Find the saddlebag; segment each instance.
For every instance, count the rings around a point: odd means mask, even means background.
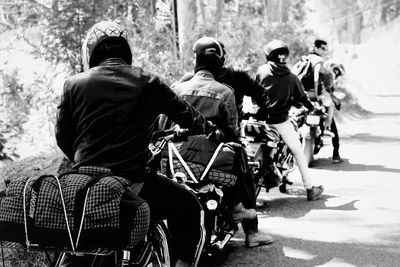
[[[124,178],[112,175],[109,169],[99,167],[85,166],[76,171],[62,174],[57,177],[52,175],[44,175],[37,177],[18,179],[11,181],[6,188],[5,196],[0,198],[0,245],[5,246],[4,243],[20,243],[27,248],[42,250],[56,250],[83,251],[101,248],[113,249],[120,248],[130,248],[144,238],[148,230],[150,215],[148,204],[134,193],[129,187],[129,182]]]
[[[226,143],[216,144],[205,137],[205,136],[200,135],[196,136],[190,136],[186,142],[173,143],[169,143],[168,154],[164,154],[161,164],[161,171],[169,175],[179,172],[183,173],[188,177],[194,178],[198,181],[210,182],[229,187],[235,185],[237,178],[237,174],[245,169],[245,162],[242,161],[240,155],[237,150],[243,150],[239,144],[233,143]]]

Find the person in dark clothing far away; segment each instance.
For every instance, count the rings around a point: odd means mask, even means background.
[[[286,62],[289,55],[289,49],[286,43],[280,40],[273,40],[265,46],[264,51],[267,62],[258,69],[256,76],[256,80],[262,84],[267,89],[268,98],[265,104],[266,111],[265,118],[266,123],[272,128],[276,129],[292,152],[295,158],[301,174],[304,186],[307,192],[307,200],[315,200],[323,193],[323,186],[314,186],[311,179],[305,157],[302,150],[301,144],[295,129],[289,120],[289,111],[292,106],[299,103],[306,107],[309,111],[315,109],[307,96],[298,77],[290,71],[286,65]]]
[[[338,64],[334,62],[328,60],[325,65],[326,65],[325,68],[329,71],[331,72],[328,74],[332,76],[332,81],[330,85],[331,87],[330,91],[335,95],[335,91],[337,84],[338,79],[343,76],[345,72],[344,68],[342,64]],[[334,116],[333,115],[332,121],[330,127],[330,129],[334,135],[332,138],[332,142],[333,150],[332,159],[333,163],[339,163],[343,161],[341,157],[340,156],[339,150],[340,146],[340,139]],[[341,103],[335,103],[335,106],[338,111],[340,108]]]
[[[125,28],[114,22],[98,22],[90,29],[83,44],[83,56],[85,71],[67,79],[58,109],[56,128],[56,137],[58,146],[78,168],[82,166],[97,166],[110,169],[113,174],[122,176],[131,181],[133,187],[141,189],[139,195],[148,202],[152,219],[167,219],[174,243],[174,250],[177,260],[174,266],[188,266],[196,263],[200,254],[198,250],[201,246],[202,209],[195,195],[171,180],[147,169],[147,163],[150,157],[149,144],[158,116],[163,112],[182,126],[200,134],[209,132],[211,126],[200,113],[185,101],[180,98],[156,76],[146,72],[141,68],[132,66],[132,56]],[[66,257],[63,266],[81,266],[77,256]]]
[[[212,121],[223,129],[230,124],[231,131],[227,132],[226,141],[240,142],[238,127],[238,123],[242,109],[243,97],[245,95],[251,96],[257,103],[261,104],[266,101],[266,92],[264,87],[259,84],[245,72],[224,66],[226,53],[223,44],[214,38],[209,37],[205,37],[198,40],[194,46],[195,66],[195,74],[191,73],[187,73],[177,82],[172,87],[182,95],[203,114],[208,119]],[[207,84],[218,82],[230,86],[230,95],[234,95],[234,99],[230,100],[229,108],[231,114],[238,114],[235,124],[232,124],[233,120],[228,120],[213,121],[210,116],[210,110],[207,106],[200,104],[209,101],[203,93],[201,98],[199,93],[193,93],[189,88],[196,89],[197,84],[208,79]],[[255,247],[272,243],[273,241],[272,237],[263,233],[258,231],[258,218],[252,219],[243,219],[241,223],[244,231],[246,235],[245,242],[246,247]],[[249,171],[242,179],[243,191],[242,198],[243,206],[248,209],[256,209],[256,204],[255,183],[252,175]],[[213,104],[214,115],[220,117],[224,115],[216,110],[217,106]],[[208,94],[215,95],[215,91],[211,86],[208,90]],[[211,47],[215,49],[208,52],[206,57],[204,51]],[[247,156],[243,148],[242,150],[247,164]],[[204,41],[204,46],[198,45]],[[214,60],[209,59],[210,57]]]

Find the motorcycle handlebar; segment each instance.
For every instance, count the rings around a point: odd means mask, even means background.
[[[192,131],[188,129],[166,129],[168,130],[163,130],[155,132],[152,137],[152,140],[156,141],[157,140],[164,139],[167,141],[174,141],[178,139],[185,139],[189,136],[191,135],[195,135],[196,134]]]
[[[163,130],[155,132],[152,136],[152,140],[155,141],[162,139],[166,141],[182,141],[187,140],[188,136],[198,135],[199,133],[189,129],[183,128],[170,128],[172,129]],[[215,124],[209,123],[208,128],[208,133],[204,133],[208,136],[214,135],[219,137],[223,136],[222,132],[218,130]]]

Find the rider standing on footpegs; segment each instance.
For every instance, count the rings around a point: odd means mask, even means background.
[[[195,74],[185,74],[183,78],[175,84],[174,90],[200,111],[206,118],[216,124],[216,126],[224,132],[224,142],[233,142],[240,143],[239,138],[238,115],[238,104],[236,100],[240,101],[240,107],[243,100],[244,90],[236,90],[236,85],[250,85],[250,88],[255,88],[250,95],[260,99],[265,95],[265,89],[260,85],[249,77],[247,73],[224,67],[226,53],[223,44],[219,41],[211,37],[204,37],[197,40],[193,47],[195,68],[194,69]],[[258,232],[258,221],[257,217],[248,219],[245,211],[242,223],[243,229],[246,235],[245,243],[246,247],[253,247],[270,244],[274,241],[271,236]],[[255,212],[256,203],[255,186],[251,173],[247,172],[238,176],[239,181],[236,188],[240,193],[240,199],[244,207]],[[241,145],[237,145],[237,154],[243,155],[241,159],[247,166],[247,157],[244,149]],[[240,212],[240,205],[237,205],[233,212]],[[229,79],[233,84],[227,82]]]
[[[90,29],[83,45],[83,57],[85,65],[85,71],[66,80],[62,97],[58,109],[56,132],[57,144],[73,163],[75,168],[82,166],[97,166],[109,168],[114,175],[122,176],[131,181],[136,188],[141,187],[139,195],[149,203],[152,219],[167,219],[169,229],[173,238],[175,255],[177,259],[175,266],[188,266],[196,260],[200,238],[201,207],[195,195],[169,179],[153,172],[146,167],[150,154],[148,147],[157,117],[163,112],[179,124],[200,134],[209,132],[209,124],[199,112],[180,98],[165,84],[157,76],[144,72],[141,68],[132,66],[132,56],[125,28],[118,24],[110,22],[99,22]],[[61,266],[87,266],[87,258],[69,255]]]
[[[267,63],[258,68],[256,79],[267,89],[268,99],[264,106],[260,109],[264,111],[263,115],[266,122],[271,128],[276,129],[292,152],[295,158],[302,176],[303,183],[307,192],[307,200],[311,201],[316,199],[323,193],[323,186],[313,186],[306,161],[302,150],[300,141],[295,129],[289,120],[289,109],[294,105],[298,103],[304,105],[309,111],[315,108],[308,98],[298,77],[291,72],[285,64],[289,55],[289,48],[285,42],[278,40],[274,40],[265,45],[264,52],[266,57]]]

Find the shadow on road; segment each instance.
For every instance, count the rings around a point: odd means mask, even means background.
[[[367,171],[376,171],[387,172],[400,173],[400,167],[399,169],[395,168],[388,168],[382,165],[374,165],[356,164],[350,163],[348,159],[343,159],[343,162],[336,164],[332,164],[332,160],[328,158],[319,158],[321,159],[317,159],[312,162],[312,168],[315,169],[322,169],[329,170],[354,172]]]
[[[353,143],[364,143],[362,144],[370,143],[374,143],[374,144],[378,143],[382,144],[383,143],[397,143],[397,145],[400,141],[400,137],[392,137],[379,135],[375,135],[370,133],[355,133],[357,134],[348,135],[341,137],[342,142],[343,141],[347,141]]]
[[[258,199],[257,211],[261,213],[260,218],[264,216],[273,217],[296,218],[302,217],[309,213],[310,211],[315,210],[331,210],[352,211],[357,210],[355,203],[359,200],[353,200],[347,203],[340,205],[336,206],[326,205],[327,201],[331,198],[335,198],[337,196],[323,195],[322,194],[321,198],[315,201],[307,201],[304,196],[305,194],[304,189],[299,189],[295,190],[291,190],[290,197],[286,197],[270,199],[268,200]]]
[[[388,267],[397,266],[400,261],[400,254],[393,251],[391,251],[391,247],[382,245],[377,250],[377,244],[346,243],[342,242],[337,243],[298,239],[282,236],[274,236],[276,241],[273,245],[249,249],[244,248],[241,241],[232,242],[231,254],[225,255],[224,262],[215,262],[216,264],[207,266],[234,266],[249,266],[290,267],[307,267],[318,266],[326,264],[331,264],[335,266],[373,266]]]

